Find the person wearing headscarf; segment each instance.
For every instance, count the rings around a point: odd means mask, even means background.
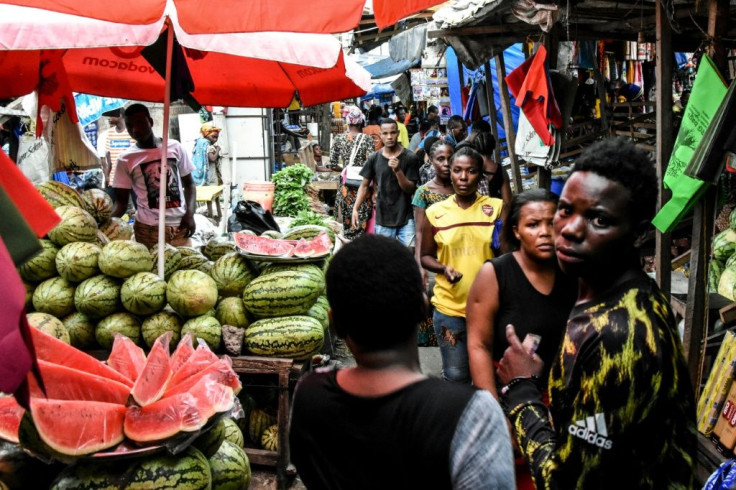
[[[335,206],[338,222],[343,223],[344,236],[352,240],[366,231],[368,221],[372,214],[372,189],[369,189],[371,198],[366,198],[360,208],[359,213],[360,222],[357,229],[353,229],[351,219],[353,207],[357,193],[358,186],[350,185],[345,178],[346,173],[345,169],[349,166],[363,167],[368,156],[374,152],[374,143],[370,135],[361,132],[365,123],[365,117],[363,113],[357,106],[352,105],[347,108],[346,121],[348,125],[348,132],[335,136],[330,153],[330,160],[332,167],[343,173],[342,185],[336,197]]]
[[[372,106],[368,112],[368,120],[367,125],[363,128],[362,132],[371,136],[374,144],[374,150],[377,151],[384,147],[380,137],[380,123],[382,116],[382,110],[380,106]]]
[[[222,185],[223,183],[220,166],[220,148],[216,143],[222,128],[217,127],[211,122],[206,122],[201,127],[200,132],[202,136],[195,141],[192,159],[195,169],[192,173],[195,185],[200,186],[209,184],[212,185]]]

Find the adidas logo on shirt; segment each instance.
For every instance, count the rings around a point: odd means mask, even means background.
[[[612,445],[612,441],[608,437],[607,428],[603,412],[594,415],[594,417],[590,416],[582,420],[577,421],[569,426],[568,432],[572,435],[598,447],[605,449],[611,449]]]

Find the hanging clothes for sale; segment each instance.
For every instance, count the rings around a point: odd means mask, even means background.
[[[520,107],[535,130],[546,146],[553,146],[554,139],[548,127],[549,123],[558,129],[562,128],[563,121],[551,85],[546,61],[547,51],[544,46],[540,46],[536,53],[508,75],[505,79],[511,92],[516,98],[515,106]]]
[[[463,118],[468,124],[480,118],[480,112],[478,106],[478,100],[480,83],[475,83],[471,86],[470,90],[467,103],[464,107]]]

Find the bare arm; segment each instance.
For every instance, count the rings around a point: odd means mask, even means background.
[[[494,397],[498,398],[493,361],[493,342],[496,316],[499,308],[499,293],[498,282],[494,267],[491,263],[485,263],[476,277],[469,291],[466,307],[467,337],[470,370],[474,386],[490,391]]]
[[[122,188],[115,188],[115,203],[114,208],[112,214],[113,217],[121,217],[126,213],[129,199],[130,190]]]
[[[191,174],[182,177],[181,179],[183,187],[186,204],[186,211],[181,220],[180,228],[189,230],[187,237],[192,236],[196,230],[196,224],[193,217],[196,209],[196,187]]]
[[[415,257],[424,281],[426,282],[427,276],[426,270],[422,267],[421,258],[421,248],[423,233],[423,228],[426,216],[426,212],[425,209],[418,206],[414,206],[415,231],[416,243],[419,246],[415,246]]]
[[[364,177],[358,189],[355,202],[353,207],[351,221],[351,228],[357,229],[359,225],[359,211],[360,207],[364,201],[370,181]]]
[[[403,192],[409,194],[413,194],[416,189],[416,183],[408,179],[402,170],[399,168],[394,171],[397,178],[399,184]]]
[[[422,230],[421,253],[421,266],[425,269],[439,274],[443,274],[450,283],[454,283],[458,281],[462,278],[462,274],[454,270],[453,266],[441,264],[437,259],[437,246],[431,224],[429,220],[425,219]]]
[[[505,222],[510,208],[511,201],[513,196],[512,193],[509,178],[503,180],[504,181],[501,187],[501,196],[504,204],[500,215],[501,219]],[[501,167],[499,165],[499,171],[503,171]]]

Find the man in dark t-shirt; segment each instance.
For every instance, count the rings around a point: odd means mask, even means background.
[[[371,181],[375,181],[377,188],[377,194],[375,202],[376,214],[375,234],[397,239],[407,246],[412,244],[415,234],[415,226],[411,201],[419,177],[418,170],[420,165],[419,158],[413,153],[404,148],[398,141],[398,127],[395,120],[385,118],[381,123],[381,139],[384,145],[382,149],[369,156],[360,173],[363,179],[358,191],[353,209],[352,223],[359,223],[358,211],[364,200]]]
[[[510,490],[515,488],[510,438],[501,409],[489,392],[425,376],[420,370],[416,342],[417,324],[426,317],[423,285],[417,264],[411,252],[395,240],[373,235],[363,235],[341,249],[332,260],[326,274],[327,295],[331,306],[331,327],[345,342],[355,357],[357,366],[336,371],[307,374],[299,381],[293,400],[289,438],[291,459],[304,483],[309,489],[382,490],[417,489]],[[364,291],[371,291],[371,306],[366,308]]]

